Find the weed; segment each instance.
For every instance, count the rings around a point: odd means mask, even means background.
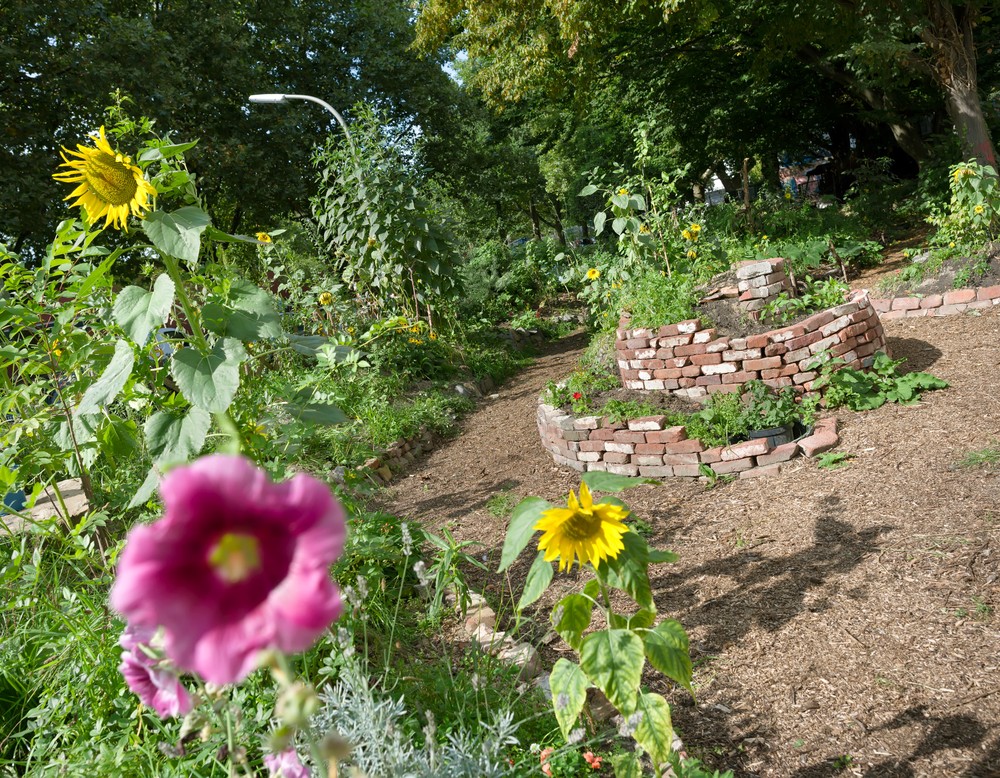
[[[852,755],[848,754],[844,754],[837,757],[832,760],[834,769],[838,771],[846,771],[853,763],[854,759]]]
[[[854,458],[854,455],[842,452],[829,452],[818,455],[816,462],[818,468],[829,470],[836,470],[847,465],[847,460]]]
[[[495,493],[488,498],[486,506],[489,513],[495,517],[500,518],[508,517],[521,498],[516,494],[508,490],[505,490]]]
[[[968,468],[985,467],[991,467],[1000,464],[1000,445],[994,444],[975,451],[971,451],[965,454],[956,464],[960,467]]]

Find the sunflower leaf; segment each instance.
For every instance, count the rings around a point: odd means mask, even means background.
[[[615,778],[642,778],[642,768],[638,756],[633,753],[614,755],[611,760]]]
[[[142,151],[138,156],[138,161],[143,162],[151,162],[169,158],[181,154],[194,147],[198,141],[197,140],[180,144],[166,144],[158,147],[148,148]]]
[[[132,497],[127,507],[131,509],[145,504],[150,498],[156,490],[159,483],[159,473],[156,467],[151,467],[144,481]]]
[[[534,528],[543,513],[552,507],[547,501],[537,497],[528,497],[523,500],[514,508],[503,547],[498,572],[502,572],[512,564],[528,544],[535,530]]]
[[[568,740],[572,730],[586,701],[586,690],[590,685],[585,674],[578,665],[564,658],[559,658],[553,667],[549,680],[556,718],[563,736]]]
[[[570,594],[562,599],[556,606],[552,613],[552,621],[554,629],[573,649],[579,650],[582,639],[582,634],[591,623],[594,600],[582,594]]]
[[[185,415],[166,411],[157,412],[148,419],[144,428],[147,445],[154,462],[158,464],[169,464],[189,461],[199,454],[211,425],[211,417],[203,408],[191,407]]]
[[[551,562],[546,562],[544,558],[544,552],[539,551],[528,573],[522,594],[516,608],[519,612],[539,599],[548,587],[553,577],[553,568]]]
[[[118,340],[115,345],[115,349],[113,357],[101,375],[86,391],[74,412],[77,415],[88,415],[100,412],[102,408],[112,402],[122,390],[131,374],[134,364],[134,354],[131,346],[125,340]]]
[[[653,693],[640,693],[638,697],[637,712],[643,714],[634,732],[635,739],[649,754],[655,766],[666,761],[670,754],[673,740],[673,731],[669,705],[661,695]]]
[[[247,356],[242,344],[234,338],[221,338],[207,355],[194,348],[186,348],[174,352],[171,359],[171,372],[182,394],[191,404],[211,413],[220,413],[226,410],[232,402],[240,383],[240,366]]]
[[[642,485],[662,485],[662,482],[654,479],[637,478],[600,471],[591,471],[584,474],[581,479],[592,490],[604,492],[616,492]]]
[[[160,274],[154,283],[152,293],[135,286],[126,286],[118,295],[113,308],[113,315],[116,322],[137,345],[143,346],[152,330],[162,325],[168,317],[174,299],[175,285],[168,275]]]
[[[692,664],[689,653],[689,639],[683,627],[675,620],[667,619],[657,625],[655,629],[641,632],[646,656],[655,668],[680,684],[693,694],[692,683]]]
[[[589,680],[603,692],[618,711],[627,716],[634,711],[644,663],[642,640],[630,630],[616,629],[607,629],[588,635],[583,641],[580,652],[581,667]]]
[[[202,210],[194,206],[186,206],[170,213],[155,210],[143,220],[143,229],[156,248],[165,254],[178,258],[192,264],[197,262],[200,251],[201,235],[210,223],[210,217]]]
[[[639,606],[655,613],[656,607],[653,601],[647,568],[649,561],[649,550],[645,541],[634,532],[630,531],[621,536],[625,549],[616,557],[602,560],[598,573],[609,586],[623,590],[631,596]]]

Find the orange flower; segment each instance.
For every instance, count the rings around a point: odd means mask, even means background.
[[[583,758],[591,768],[595,770],[600,769],[602,762],[602,758],[593,754],[592,752],[588,751],[583,754]]]

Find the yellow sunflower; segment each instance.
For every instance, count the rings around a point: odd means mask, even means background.
[[[560,571],[570,569],[575,558],[582,565],[587,562],[597,567],[603,559],[615,559],[624,548],[622,537],[630,529],[621,521],[630,514],[626,508],[610,504],[594,504],[586,483],[580,483],[579,501],[571,490],[566,508],[552,508],[544,512],[534,528],[543,532],[537,548],[545,552],[545,560],[550,562],[558,558]]]
[[[701,225],[697,223],[692,223],[689,228],[692,233],[696,235],[702,230]]]
[[[272,238],[268,233],[264,232],[259,232],[255,235],[258,242],[265,243],[272,243]]]
[[[105,217],[104,228],[110,225],[127,232],[127,220],[130,214],[140,217],[151,207],[149,200],[156,197],[156,191],[150,183],[146,181],[141,170],[133,164],[131,158],[114,151],[108,142],[102,125],[98,136],[93,136],[94,147],[78,146],[78,151],[71,151],[63,147],[63,165],[70,169],[53,175],[57,181],[80,184],[65,200],[78,197],[71,207],[83,206],[91,223]],[[70,159],[68,154],[78,159]]]
[[[973,210],[974,210],[974,213],[978,215],[984,213],[985,208],[981,205],[976,205]]]
[[[599,278],[601,274],[600,270],[596,268],[591,268],[587,270],[586,276],[588,280],[595,280]]]
[[[682,231],[682,236],[685,240],[689,241],[693,240],[693,234],[690,230],[686,229]]]
[[[688,251],[687,252],[687,257],[693,259],[697,258],[697,252],[694,250],[690,250]]]
[[[319,295],[318,302],[319,300],[320,305],[326,306],[330,305],[333,301],[333,295],[329,292],[324,292]]]

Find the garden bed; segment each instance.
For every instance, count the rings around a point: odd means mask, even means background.
[[[775,447],[766,439],[752,440],[711,448],[696,440],[688,439],[683,426],[667,426],[666,416],[653,416],[617,422],[602,416],[574,416],[540,401],[537,413],[538,428],[543,445],[557,463],[581,472],[604,471],[622,475],[662,478],[738,474],[741,479],[779,473],[782,464],[800,455],[813,456],[834,447],[839,441],[835,418],[819,419],[811,433],[797,440]]]

